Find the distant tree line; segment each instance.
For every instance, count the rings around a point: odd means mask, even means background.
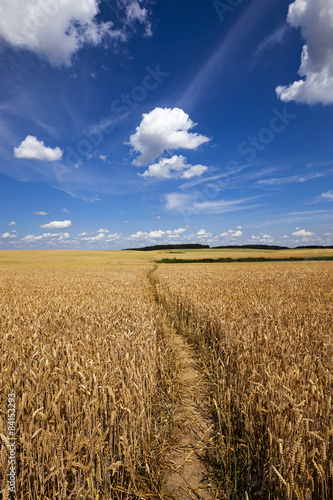
[[[175,250],[198,249],[208,249],[212,248],[208,245],[193,243],[195,244],[180,244],[158,245],[148,246],[136,248],[128,248],[123,250],[143,251],[164,250]],[[284,246],[275,245],[257,244],[248,244],[246,245],[228,245],[212,247],[214,249],[246,249],[269,250],[291,250],[292,248]],[[293,249],[332,249],[333,246],[320,246],[314,245],[312,246],[299,246]]]
[[[186,249],[210,249],[209,245],[195,244],[176,244],[174,245],[159,245],[149,246],[137,248],[129,248],[124,250],[127,250],[146,251],[159,250]]]

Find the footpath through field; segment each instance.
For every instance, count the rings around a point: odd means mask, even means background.
[[[180,400],[174,411],[174,427],[178,427],[176,442],[166,457],[168,468],[164,489],[167,494],[172,494],[176,500],[211,499],[215,498],[209,481],[208,474],[204,461],[205,452],[212,437],[212,424],[206,416],[208,412],[208,402],[206,397],[208,390],[203,373],[198,368],[194,350],[182,335],[177,333],[170,321],[170,329],[174,346],[179,362]],[[156,300],[158,300],[154,279],[150,272],[150,280]]]

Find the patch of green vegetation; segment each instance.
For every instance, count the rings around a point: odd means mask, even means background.
[[[255,257],[247,257],[234,259],[229,257],[227,258],[222,258],[214,259],[210,258],[198,259],[188,259],[166,258],[162,259],[154,262],[161,264],[167,264],[198,263],[223,263],[242,262],[246,263],[253,262],[281,262],[304,261],[329,261],[333,260],[333,256],[321,256],[317,257],[312,257],[308,258],[298,257],[292,257],[281,259],[277,258]]]

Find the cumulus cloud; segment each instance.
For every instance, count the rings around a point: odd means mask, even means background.
[[[43,141],[38,141],[37,137],[32,136],[28,135],[24,141],[17,147],[14,148],[14,154],[16,158],[35,159],[39,160],[52,161],[61,160],[63,152],[59,147],[54,148],[46,147]]]
[[[176,108],[161,108],[157,107],[152,111],[143,115],[141,123],[136,129],[136,133],[130,136],[129,146],[131,145],[134,152],[140,154],[132,163],[137,166],[143,166],[149,164],[162,155],[164,151],[168,152],[182,148],[192,150],[209,141],[209,138],[197,133],[188,132],[196,125],[182,109]]]
[[[16,224],[16,222],[14,221],[12,221],[7,225],[11,226],[15,226]]]
[[[270,235],[261,233],[261,235],[260,236],[252,235],[250,240],[252,243],[254,242],[266,244],[275,242],[274,241],[274,237]]]
[[[48,212],[40,211],[37,211],[33,212],[33,215],[39,215],[44,216],[48,215]]]
[[[105,238],[108,240],[115,240],[120,239],[121,235],[117,233],[112,233],[114,234],[110,234]]]
[[[94,242],[98,241],[105,240],[105,234],[103,233],[99,233],[98,235],[89,237],[83,237],[82,240],[87,241]]]
[[[153,239],[160,238],[165,235],[165,231],[161,230],[154,230],[156,231],[151,231],[148,236]]]
[[[71,227],[72,222],[69,220],[66,220],[62,221],[51,221],[51,222],[40,226],[41,228],[48,229],[62,229]]]
[[[27,235],[26,236],[21,238],[21,241],[28,242],[32,242],[44,240],[57,238],[59,242],[61,240],[69,238],[69,233],[65,232],[66,233],[44,233],[41,235],[35,235],[31,234]]]
[[[16,48],[26,49],[44,57],[53,65],[70,65],[73,55],[82,47],[87,44],[97,46],[109,41],[127,41],[133,29],[133,23],[138,22],[146,26],[146,35],[151,33],[147,10],[139,5],[138,0],[121,0],[118,4],[117,16],[121,27],[116,27],[112,21],[105,22],[97,20],[101,0],[13,0],[7,1],[1,0],[0,11],[0,36],[10,45]]]
[[[184,228],[180,228],[172,230],[153,230],[149,232],[138,231],[138,232],[133,234],[128,237],[129,240],[146,240],[150,239],[151,240],[160,239],[163,237],[167,238],[171,238],[173,237],[177,238],[188,230],[188,227]]]
[[[184,156],[180,155],[180,156],[175,155],[170,158],[160,158],[158,162],[149,166],[147,170],[142,174],[137,174],[145,178],[151,177],[159,180],[168,179],[176,179],[180,178],[185,179],[189,179],[193,177],[199,177],[206,171],[208,167],[201,165],[191,165],[187,164],[187,160]]]
[[[301,231],[300,229],[292,233],[293,236],[300,237],[309,237],[314,235],[314,233],[303,229]]]
[[[208,232],[204,229],[199,230],[196,234],[196,236],[197,236],[201,238],[212,237],[212,233],[210,232]]]
[[[301,103],[314,104],[318,103],[327,104],[333,103],[333,5],[332,0],[296,0],[289,7],[287,21],[293,27],[301,29],[302,35],[306,42],[303,47],[301,59],[301,64],[298,73],[303,78],[289,85],[279,86],[275,89],[280,100],[288,102],[293,100]]]
[[[129,239],[133,239],[136,240],[141,239],[145,239],[148,235],[148,233],[146,232],[138,231],[138,232],[129,236]]]
[[[5,239],[12,239],[18,237],[14,234],[12,234],[8,232],[6,232],[2,234],[2,238]]]
[[[105,229],[101,228],[103,229],[100,229],[96,232],[105,234],[109,233],[109,230]]]
[[[231,229],[226,232],[222,233],[221,236],[226,237],[228,237],[232,239],[236,239],[242,236],[243,234],[241,230],[240,229],[234,230]]]

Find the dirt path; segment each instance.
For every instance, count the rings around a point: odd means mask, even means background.
[[[204,417],[204,413],[207,408],[207,402],[205,396],[207,392],[203,375],[198,369],[193,350],[188,344],[185,338],[178,334],[174,334],[174,345],[179,357],[181,368],[180,374],[181,386],[181,401],[175,413],[175,421],[180,427],[180,432],[176,444],[167,457],[170,469],[165,484],[165,490],[173,495],[177,500],[198,499],[213,499],[214,495],[210,487],[206,469],[202,460],[205,448],[209,443],[211,437],[212,427],[211,423]]]

